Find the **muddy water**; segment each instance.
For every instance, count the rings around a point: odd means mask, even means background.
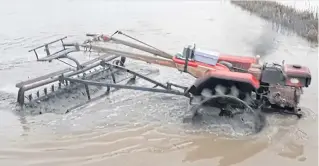
[[[2,21],[0,35],[0,82],[0,165],[6,166],[25,165],[129,165],[217,165],[221,166],[240,165],[318,165],[317,99],[317,48],[291,33],[272,26],[257,17],[248,14],[226,2],[156,2],[94,1],[84,0],[74,1],[70,0],[44,1],[0,0],[0,17]],[[35,63],[33,55],[27,53],[27,49],[64,35],[69,35],[70,40],[84,39],[84,34],[98,32],[111,33],[119,29],[170,52],[180,51],[183,46],[195,42],[198,47],[217,49],[224,52],[249,56],[256,52],[262,54],[263,61],[281,62],[284,58],[287,63],[298,63],[309,67],[313,75],[312,85],[305,92],[301,104],[306,116],[298,121],[293,117],[274,115],[267,116],[267,127],[257,135],[240,137],[233,131],[218,131],[209,127],[198,127],[182,123],[182,118],[187,107],[187,102],[185,98],[175,96],[126,91],[121,91],[88,106],[65,115],[51,113],[35,116],[30,116],[14,112],[14,105],[17,89],[13,86],[16,82],[63,67],[63,65],[56,63]],[[176,83],[189,84],[194,80],[176,71],[156,66],[147,66],[152,69],[159,69],[160,74],[155,74],[151,77],[164,81],[168,80]],[[86,60],[90,57],[79,57]]]

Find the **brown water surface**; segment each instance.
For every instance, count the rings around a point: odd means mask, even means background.
[[[161,165],[207,165],[225,166],[236,165],[251,166],[288,165],[292,166],[311,165],[318,165],[318,150],[317,105],[318,101],[317,76],[318,50],[299,37],[282,29],[280,34],[274,26],[233,6],[227,2],[218,1],[208,2],[177,1],[169,2],[146,1],[66,0],[49,1],[45,0],[0,0],[0,13],[1,26],[0,37],[0,166],[18,166],[95,165],[129,166],[150,165],[154,166]],[[111,33],[120,30],[167,51],[174,53],[182,50],[183,45],[196,43],[198,47],[219,50],[227,53],[250,56],[256,51],[255,46],[260,45],[257,51],[266,54],[262,56],[263,61],[280,62],[285,59],[287,63],[297,63],[310,67],[313,77],[312,84],[304,93],[301,104],[305,113],[305,117],[298,121],[295,117],[272,115],[267,116],[267,127],[257,135],[240,137],[228,132],[226,136],[217,136],[223,131],[217,131],[218,127],[197,127],[181,122],[187,106],[187,99],[180,97],[142,92],[121,91],[84,108],[65,115],[51,113],[34,116],[24,115],[13,111],[17,90],[14,86],[17,82],[61,68],[61,63],[36,63],[33,55],[26,53],[28,49],[53,39],[67,35],[72,40],[84,39],[84,33]],[[160,74],[151,76],[164,82],[168,81],[184,84],[190,84],[195,80],[179,72],[153,65],[147,68],[159,69]]]

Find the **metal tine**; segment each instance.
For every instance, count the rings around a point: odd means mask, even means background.
[[[36,93],[38,99],[40,96],[40,92],[38,91]]]
[[[47,88],[44,88],[44,94],[47,95]]]
[[[54,92],[55,90],[54,85],[55,84],[51,85],[51,92]]]
[[[60,90],[62,85],[60,81],[58,84],[58,87]]]
[[[32,94],[29,94],[28,98],[30,102],[32,99]]]

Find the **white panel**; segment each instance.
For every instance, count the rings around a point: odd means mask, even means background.
[[[194,53],[194,60],[200,62],[207,64],[213,65],[217,65],[216,64],[219,58],[220,53],[216,51],[207,51],[209,50],[196,49]]]

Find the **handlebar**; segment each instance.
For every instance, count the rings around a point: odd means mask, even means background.
[[[62,45],[68,47],[72,46],[76,46],[78,44],[76,43],[65,43]]]
[[[96,34],[92,34],[89,33],[85,35],[89,37],[94,37],[98,35]]]
[[[55,43],[59,41],[64,42],[62,41],[68,37],[66,35],[65,37],[57,39],[48,43],[41,45],[28,51],[29,52],[36,50],[42,47],[44,47],[51,44]]]

